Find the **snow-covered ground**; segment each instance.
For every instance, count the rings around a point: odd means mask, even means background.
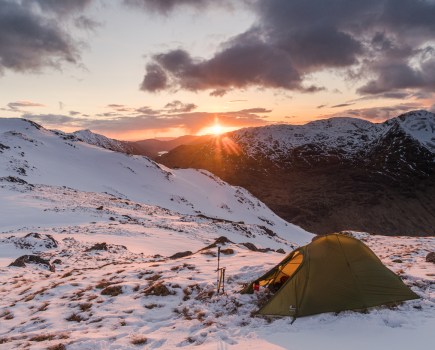
[[[206,172],[167,169],[143,157],[131,157],[84,144],[24,121],[0,120],[0,349],[98,349],[289,349],[311,348],[340,349],[399,349],[420,348],[432,342],[435,325],[435,265],[425,262],[426,253],[435,250],[435,238],[384,237],[353,233],[368,244],[389,268],[401,275],[404,280],[421,298],[392,308],[378,307],[366,313],[348,312],[299,318],[293,325],[288,318],[258,317],[254,314],[265,294],[239,295],[242,286],[272,267],[297,245],[309,242],[313,235],[279,218],[245,190],[230,186]],[[221,265],[226,267],[225,295],[216,295],[216,246],[208,247],[221,235],[233,242],[224,244]],[[35,254],[49,261],[53,267],[29,263],[24,267],[7,267],[16,258],[26,254]],[[193,253],[177,259],[169,258],[174,254],[188,251]],[[250,242],[263,251],[253,251]]]

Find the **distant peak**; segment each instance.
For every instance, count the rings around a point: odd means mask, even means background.
[[[401,119],[399,120],[404,121],[409,118],[413,118],[417,117],[422,118],[435,118],[434,112],[433,114],[432,112],[425,110],[414,110],[405,113],[398,116],[397,119]]]

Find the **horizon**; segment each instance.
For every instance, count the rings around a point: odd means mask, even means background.
[[[379,123],[408,111],[422,109],[435,112],[435,32],[434,27],[435,3],[431,0],[417,2],[410,0],[370,2],[359,4],[350,2],[310,0],[301,4],[295,1],[240,1],[226,0],[218,3],[207,0],[196,1],[158,2],[150,0],[118,0],[109,4],[99,0],[81,0],[57,2],[37,0],[0,0],[0,83],[3,88],[0,98],[0,118],[22,117],[39,123],[48,128],[71,132],[85,128],[114,139],[137,140],[218,133],[249,127],[280,123],[297,125],[331,117],[354,117]]]

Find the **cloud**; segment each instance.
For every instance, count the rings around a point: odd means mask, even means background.
[[[69,16],[83,11],[95,0],[60,0],[62,1],[56,0],[25,0],[23,4],[30,3],[36,4],[42,12],[47,12],[47,11],[59,16]]]
[[[190,103],[185,104],[178,100],[175,100],[171,102],[166,104],[164,108],[167,109],[168,114],[169,113],[181,113],[190,112],[198,107],[197,106],[196,104]]]
[[[322,118],[326,118],[350,115],[354,117],[360,118],[368,120],[377,121],[381,122],[397,116],[403,113],[414,110],[423,109],[427,108],[427,106],[424,106],[419,103],[405,103],[389,106],[375,107],[369,108],[355,109],[351,109],[338,113],[325,116],[322,116]]]
[[[55,20],[48,20],[41,15],[31,11],[31,8],[22,4],[5,0],[0,0],[0,73],[6,69],[20,72],[31,71],[37,71],[44,67],[59,67],[60,62],[77,63],[80,57],[76,42],[61,28]]]
[[[14,102],[11,102],[6,105],[12,110],[20,110],[21,108],[36,107],[44,107],[44,105],[39,103],[28,101],[18,101]]]
[[[101,133],[125,133],[137,131],[151,131],[160,132],[177,128],[184,130],[184,132],[194,134],[207,127],[214,125],[217,117],[221,125],[235,127],[243,127],[264,125],[268,123],[265,118],[256,114],[245,111],[232,111],[225,113],[193,112],[173,114],[159,114],[161,115],[142,114],[134,116],[128,116],[115,112],[103,113],[96,116],[99,118],[87,118],[75,116],[58,114],[38,114],[24,113],[22,117],[53,128],[62,128],[89,129]]]
[[[238,112],[241,113],[268,113],[272,112],[272,110],[264,108],[258,107],[256,108],[244,109]]]
[[[225,0],[216,1],[210,0],[124,0],[124,3],[130,6],[135,7],[141,8],[148,11],[157,12],[166,15],[175,10],[176,7],[191,7],[195,9],[203,9],[208,7],[212,5],[225,6],[229,6],[230,2]]]
[[[181,89],[193,91],[210,90],[212,96],[222,96],[230,90],[257,87],[300,91],[310,93],[321,91],[323,87],[305,85],[312,73],[329,70],[347,72],[352,79],[363,80],[357,92],[361,94],[379,94],[394,90],[412,89],[435,90],[435,49],[430,43],[435,41],[435,2],[430,0],[369,0],[365,1],[321,0],[252,0],[244,2],[258,15],[255,23],[246,31],[222,43],[210,58],[199,58],[191,56],[187,51],[181,48],[154,54],[148,63],[141,89],[150,92]],[[174,10],[179,5],[203,8],[209,5],[210,1],[167,1],[125,0],[129,3],[166,14]]]
[[[151,109],[153,108],[146,106],[145,106],[138,108],[134,109],[135,113],[145,115],[159,115],[161,111],[159,110]]]
[[[353,103],[341,103],[343,104],[339,104],[331,106],[331,108],[340,108],[349,106],[355,104]]]
[[[74,18],[74,25],[78,28],[89,31],[95,31],[97,28],[102,26],[103,25],[99,22],[91,18],[84,15],[77,16],[79,17]]]
[[[81,114],[80,112],[76,111],[69,111],[69,115],[71,116],[75,116]]]

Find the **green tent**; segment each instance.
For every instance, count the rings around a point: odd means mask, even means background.
[[[384,266],[377,256],[364,244],[355,238],[338,234],[330,234],[317,237],[309,244],[293,251],[276,266],[259,278],[251,283],[243,292],[252,294],[254,284],[268,287],[276,292],[264,306],[259,310],[259,314],[268,315],[277,315],[298,317],[322,313],[365,308],[420,298],[407,287],[398,276]]]

